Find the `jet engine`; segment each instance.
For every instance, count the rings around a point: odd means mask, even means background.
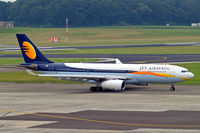
[[[103,82],[102,81],[101,85],[103,89],[118,90],[125,90],[126,85],[124,81],[125,80],[108,80]]]

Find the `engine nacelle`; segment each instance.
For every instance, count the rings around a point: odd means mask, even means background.
[[[125,82],[122,80],[108,80],[101,83],[102,88],[106,89],[115,90],[124,90],[126,86]]]

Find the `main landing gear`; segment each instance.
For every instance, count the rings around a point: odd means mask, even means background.
[[[170,90],[171,91],[175,91],[175,84],[172,84]]]
[[[92,92],[102,92],[103,90],[103,88],[101,87],[91,87],[90,90]]]

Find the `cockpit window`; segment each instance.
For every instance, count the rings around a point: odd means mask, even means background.
[[[180,71],[183,73],[190,72],[188,70],[184,70]]]

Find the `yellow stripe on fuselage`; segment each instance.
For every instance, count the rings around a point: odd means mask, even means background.
[[[163,73],[157,73],[145,71],[139,71],[137,72],[133,72],[129,74],[131,74],[144,75],[144,74],[149,75],[157,76],[162,77],[176,77],[174,76],[169,74]]]
[[[157,73],[145,71],[140,71],[136,72],[128,73],[131,74],[144,75],[144,74],[149,75],[157,76],[162,77],[176,77],[176,76],[170,74],[162,73]],[[189,79],[181,77],[177,77],[178,78],[182,79],[183,80],[189,80]]]
[[[190,80],[188,78],[178,77],[179,78],[183,80]]]

